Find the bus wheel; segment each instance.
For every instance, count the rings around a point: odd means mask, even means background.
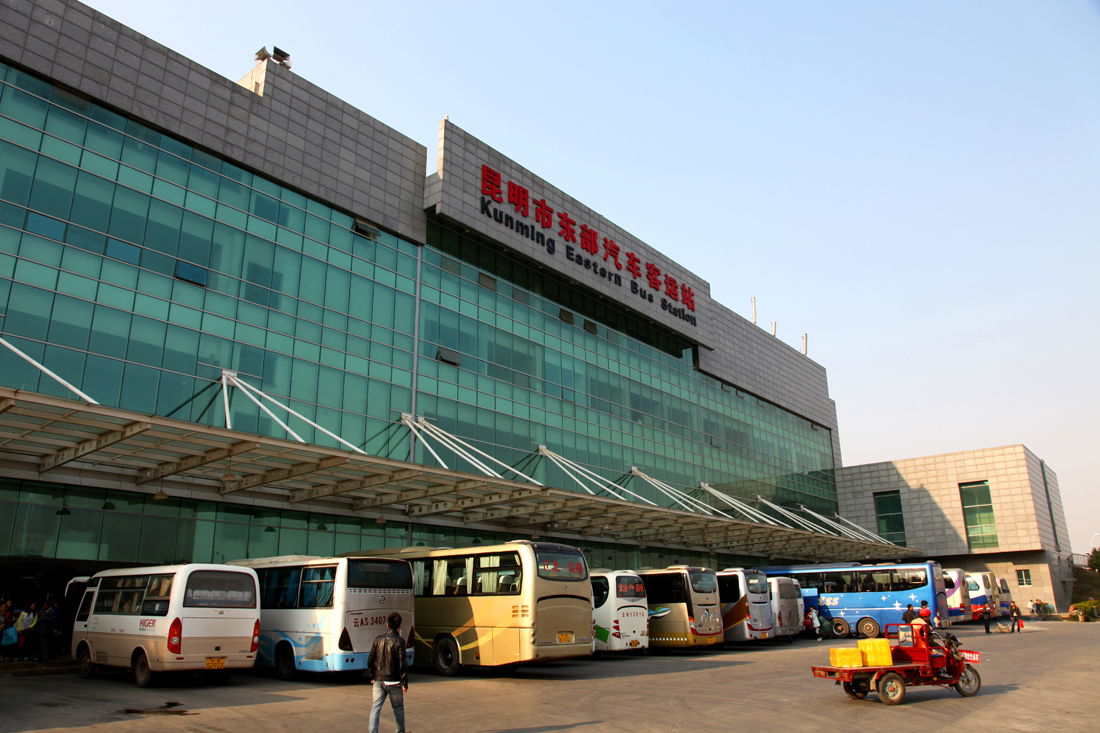
[[[82,643],[79,648],[77,653],[78,675],[81,679],[90,679],[96,676],[97,669],[95,664],[92,662],[89,647]]]
[[[981,685],[981,680],[979,674],[971,665],[967,664],[959,680],[954,686],[955,690],[962,696],[970,697],[976,695],[980,689]]]
[[[274,665],[276,676],[283,680],[291,680],[295,678],[297,671],[294,658],[294,654],[290,644],[285,642],[280,644],[276,647]]]
[[[877,638],[880,633],[880,627],[878,623],[874,618],[864,617],[858,622],[857,627],[858,632],[867,638]]]
[[[896,705],[903,702],[906,694],[906,686],[902,677],[898,673],[891,672],[882,676],[878,683],[878,694],[883,703],[889,705]]]
[[[142,650],[138,650],[134,655],[132,662],[132,666],[136,685],[140,688],[147,688],[152,687],[155,681],[155,676],[150,668],[146,654]]]
[[[854,699],[861,700],[865,698],[869,692],[866,680],[860,681],[842,682],[844,692],[850,697]]]
[[[432,648],[432,662],[437,673],[444,676],[454,676],[460,670],[460,658],[457,644],[451,636],[443,636],[434,640]]]
[[[847,621],[842,618],[834,618],[831,623],[833,634],[839,638],[847,638],[850,633],[850,627]]]

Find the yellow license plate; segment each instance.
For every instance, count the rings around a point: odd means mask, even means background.
[[[226,657],[205,657],[205,669],[225,669]]]
[[[574,632],[557,632],[557,639],[558,643],[574,643]]]
[[[639,645],[639,641],[637,640],[632,640],[629,642],[629,646],[633,648],[633,647],[637,647]]]

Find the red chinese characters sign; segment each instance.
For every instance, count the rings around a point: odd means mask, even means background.
[[[663,310],[685,322],[696,326],[696,302],[693,288],[633,251],[625,250],[612,237],[604,235],[588,222],[578,221],[567,211],[557,210],[543,198],[535,198],[529,189],[511,180],[505,180],[499,171],[487,165],[481,165],[481,213],[546,249],[548,254],[555,255],[558,242],[565,245],[566,258],[597,276],[621,287],[629,287],[632,293],[651,303],[658,303]]]

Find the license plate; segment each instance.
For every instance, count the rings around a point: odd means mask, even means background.
[[[980,652],[976,651],[968,650],[959,650],[965,661],[971,663],[980,663],[981,659]]]
[[[558,643],[574,643],[574,632],[557,632],[557,639]]]
[[[225,669],[226,657],[205,657],[205,669]]]
[[[632,640],[629,642],[629,646],[633,648],[633,647],[637,647],[639,645],[639,641],[637,640]]]

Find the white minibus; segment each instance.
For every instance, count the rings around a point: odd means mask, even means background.
[[[713,569],[683,565],[674,565],[664,569],[644,568],[638,571],[646,586],[650,626],[650,646],[655,647],[683,647],[712,645],[722,642],[722,620],[718,602],[717,580]]]
[[[595,647],[597,651],[616,651],[645,649],[649,647],[647,598],[645,586],[641,578],[632,570],[601,570],[592,570],[590,576],[593,594]]]
[[[387,631],[386,617],[394,611],[403,619],[399,631],[407,640],[408,661],[412,662],[414,625],[412,579],[410,564],[402,559],[350,556],[340,557],[282,556],[234,561],[230,564],[253,568],[259,577],[261,606],[261,630],[258,665],[272,667],[280,678],[291,679],[300,671],[362,674],[367,668],[369,651],[375,639]]]
[[[78,664],[81,678],[93,677],[99,666],[132,669],[138,687],[150,687],[158,672],[204,670],[223,680],[231,669],[248,669],[255,664],[260,632],[257,574],[252,569],[215,564],[188,564],[109,570],[95,574],[88,581],[74,621],[72,653]]]
[[[986,571],[976,571],[965,574],[972,606],[972,618],[977,621],[981,615],[981,610],[984,605],[989,604],[992,610],[991,616],[995,618],[1000,615],[1001,603],[999,584],[993,573]]]
[[[773,625],[770,594],[766,575],[759,570],[742,568],[728,568],[717,573],[718,588],[723,624],[724,638],[725,642],[734,642],[767,639],[772,632]]]
[[[774,637],[786,637],[790,642],[804,630],[804,605],[800,585],[798,581],[792,578],[776,576],[768,579],[774,623]]]

